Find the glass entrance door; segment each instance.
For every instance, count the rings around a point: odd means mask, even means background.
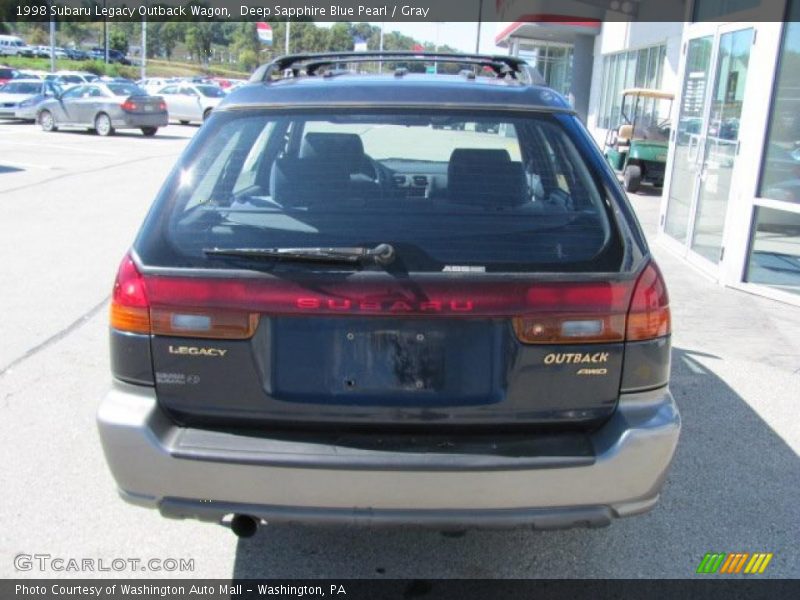
[[[713,268],[721,261],[724,229],[733,171],[739,148],[739,128],[753,36],[753,28],[729,30],[720,29],[714,34],[697,37],[688,41],[681,103],[676,133],[672,172],[664,230],[667,234],[685,246],[686,251]]]

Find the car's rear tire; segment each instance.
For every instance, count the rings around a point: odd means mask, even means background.
[[[141,127],[142,134],[147,137],[151,137],[156,135],[158,128],[156,127],[143,127],[142,129]]]
[[[57,131],[58,128],[55,121],[54,117],[50,111],[45,110],[40,113],[39,118],[39,123],[42,129],[43,130],[49,132]]]
[[[624,179],[624,187],[627,192],[634,193],[638,191],[641,185],[641,168],[636,165],[628,165],[625,169],[623,177]]]
[[[97,134],[104,137],[113,135],[115,131],[112,125],[110,117],[105,113],[99,113],[95,118],[94,124]]]

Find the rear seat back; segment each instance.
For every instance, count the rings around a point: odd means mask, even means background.
[[[270,193],[272,200],[285,207],[307,207],[341,202],[348,198],[350,182],[348,173],[343,163],[317,158],[301,158],[286,156],[278,158],[273,164],[270,179]]]
[[[529,200],[527,196],[527,183],[521,162],[511,161],[508,152],[502,149],[476,149],[458,148],[452,151],[448,167],[448,197],[450,202],[490,208],[496,208],[518,206]]]

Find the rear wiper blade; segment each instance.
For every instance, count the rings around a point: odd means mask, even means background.
[[[383,243],[373,248],[361,247],[302,247],[280,248],[208,248],[203,250],[204,254],[212,256],[223,256],[255,260],[270,259],[298,262],[317,262],[335,264],[347,264],[370,263],[385,266],[392,263],[396,256],[395,250],[391,245]]]

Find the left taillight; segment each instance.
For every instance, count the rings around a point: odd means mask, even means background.
[[[151,329],[149,303],[147,295],[145,281],[130,256],[126,255],[119,267],[113,289],[111,302],[110,323],[112,328],[125,332],[150,334]]]
[[[252,337],[258,327],[259,315],[249,311],[203,306],[203,301],[187,306],[179,285],[174,286],[174,293],[164,302],[153,303],[148,296],[146,278],[140,273],[131,257],[127,255],[120,264],[112,293],[110,324],[112,328],[123,332],[181,337],[193,337],[217,339],[246,339]],[[154,286],[160,280],[156,276]]]
[[[137,110],[137,104],[131,100],[127,100],[120,105],[121,109],[127,112],[133,112]]]

